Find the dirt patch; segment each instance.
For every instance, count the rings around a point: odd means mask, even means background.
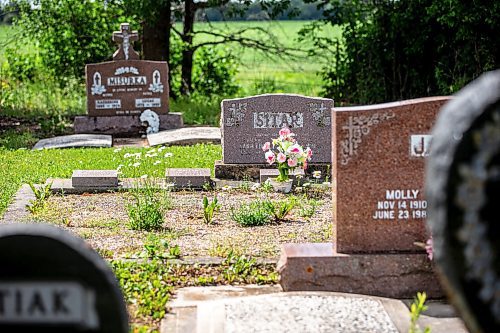
[[[145,244],[158,244],[162,241],[167,241],[170,246],[179,245],[182,257],[224,257],[231,249],[237,254],[243,254],[266,258],[278,258],[281,244],[286,243],[319,242],[329,242],[332,238],[331,198],[328,190],[316,198],[317,204],[311,217],[304,217],[304,209],[312,207],[304,195],[297,196],[297,204],[284,221],[263,226],[243,227],[231,219],[231,210],[257,199],[276,201],[283,200],[287,197],[283,194],[233,190],[228,192],[222,191],[217,193],[188,191],[182,192],[173,192],[169,194],[172,208],[164,213],[165,222],[163,230],[156,232],[146,232],[130,230],[128,226],[127,204],[133,199],[129,193],[114,193],[54,196],[50,198],[46,210],[36,218],[60,226],[83,237],[89,244],[100,252],[114,258],[133,257],[143,250]],[[203,219],[203,197],[207,196],[211,200],[216,194],[221,206],[220,210],[215,216],[213,224],[206,224]]]

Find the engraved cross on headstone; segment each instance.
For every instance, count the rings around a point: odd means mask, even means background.
[[[132,42],[137,41],[139,37],[137,31],[130,31],[129,23],[122,23],[120,26],[120,31],[113,32],[112,39],[115,42],[119,43],[119,48],[113,55],[113,60],[135,60],[139,59],[139,55],[133,48]]]

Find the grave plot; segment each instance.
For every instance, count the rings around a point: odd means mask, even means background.
[[[160,204],[164,221],[159,228],[148,231],[132,229],[127,207],[134,201],[133,194],[129,192],[71,194],[50,196],[44,208],[28,218],[57,225],[80,236],[105,257],[113,258],[140,257],[146,246],[163,247],[164,242],[168,242],[168,249],[178,247],[180,257],[225,257],[231,248],[235,254],[266,258],[278,258],[280,247],[283,243],[323,242],[331,239],[331,200],[328,190],[313,193],[314,198],[307,198],[307,194],[286,195],[248,188],[211,191],[165,191],[154,194],[158,199],[161,195]],[[264,208],[271,203],[279,207],[291,204],[293,207],[288,215],[276,221],[276,217]],[[211,222],[205,221],[203,203],[205,196],[210,204],[216,196],[220,208],[214,213]],[[269,214],[263,225],[250,226],[260,223],[257,219]]]

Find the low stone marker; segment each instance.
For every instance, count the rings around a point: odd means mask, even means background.
[[[333,114],[333,201],[333,243],[285,245],[280,259],[281,281],[284,290],[323,290],[366,293],[372,295],[394,297],[413,297],[416,292],[424,290],[433,298],[442,294],[424,250],[416,246],[415,242],[425,243],[429,236],[425,228],[427,202],[423,194],[425,157],[429,154],[431,137],[430,131],[440,108],[450,97],[438,97],[359,107],[335,108]]]
[[[213,143],[217,144],[221,142],[221,133],[220,128],[214,127],[186,127],[184,128],[167,130],[147,135],[149,146],[164,145],[190,145],[198,143]]]
[[[205,184],[210,183],[210,169],[206,168],[166,168],[166,178],[168,182],[173,182],[176,188],[202,188]]]
[[[12,224],[0,226],[0,332],[128,332],[128,317],[123,297],[115,277],[107,263],[82,240],[61,229],[43,224]]]
[[[100,147],[107,148],[112,146],[112,135],[94,134],[76,134],[74,135],[69,135],[56,137],[52,138],[42,139],[37,142],[33,148],[33,150],[47,149],[64,148],[96,147]]]
[[[72,186],[76,188],[79,187],[90,187],[88,188],[97,187],[103,187],[118,188],[118,174],[116,170],[74,170],[72,176]]]
[[[303,96],[290,94],[267,94],[237,99],[223,100],[221,104],[221,124],[223,160],[215,163],[215,178],[238,179],[239,173],[245,173],[249,176],[258,179],[258,169],[267,168],[262,150],[263,144],[275,137],[281,128],[288,127],[297,135],[297,139],[303,147],[310,147],[313,151],[313,155],[310,165],[310,169],[326,171],[326,165],[331,164],[331,110],[333,106],[333,100],[329,99]]]
[[[122,23],[119,31],[113,32],[113,41],[118,42],[119,48],[113,56],[113,61],[86,65],[87,108],[88,116],[80,116],[75,118],[74,128],[76,133],[99,133],[119,135],[138,134],[143,127],[147,126],[146,133],[154,133],[166,129],[182,127],[182,114],[169,114],[169,97],[168,66],[167,62],[139,60],[139,55],[133,48],[133,41],[137,41],[139,37],[137,31],[131,31],[128,23]]]
[[[429,203],[429,214],[428,223],[433,234],[434,259],[442,272],[441,279],[452,302],[459,311],[470,332],[500,332],[500,237],[498,219],[500,188],[500,70],[483,75],[460,91],[452,102],[448,103],[439,116],[433,132],[432,152],[427,165],[426,182],[426,193]]]

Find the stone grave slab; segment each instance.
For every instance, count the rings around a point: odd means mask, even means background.
[[[310,147],[313,151],[312,163],[331,163],[331,110],[333,106],[333,100],[289,94],[267,94],[251,97],[223,100],[221,104],[221,125],[223,156],[223,163],[228,164],[261,164],[265,161],[262,147],[265,142],[277,137],[280,129],[284,127],[289,127],[296,136],[298,142],[304,147]]]
[[[450,98],[426,98],[371,106],[340,108],[335,108],[333,160],[334,207],[336,207],[333,220],[337,235],[336,244],[338,253],[383,252],[418,252],[415,242],[425,242],[429,236],[425,228],[427,202],[424,196],[424,167],[426,158],[429,154],[432,137],[430,132],[440,108]]]
[[[2,264],[0,277],[0,332],[52,332],[128,332],[128,317],[124,300],[117,281],[108,264],[82,240],[59,228],[44,224],[11,224],[0,226],[0,260]]]
[[[426,194],[429,204],[429,217],[427,221],[433,236],[434,259],[439,268],[441,280],[452,301],[471,332],[500,332],[500,280],[499,271],[500,237],[498,219],[498,201],[500,191],[500,70],[484,74],[457,93],[455,97],[442,111],[432,132],[433,137],[432,150],[426,170]]]
[[[72,176],[72,186],[76,188],[81,187],[86,187],[90,188],[95,187],[101,187],[118,188],[118,175],[116,170],[74,170]]]
[[[147,135],[147,139],[150,146],[163,145],[190,145],[198,143],[221,143],[221,133],[220,128],[214,127],[186,127],[177,129],[167,130]]]
[[[33,150],[47,149],[62,148],[69,148],[92,147],[102,147],[106,148],[112,146],[112,138],[110,135],[96,134],[76,134],[72,135],[61,136],[52,138],[43,139],[38,141],[33,148]]]
[[[260,175],[259,177],[260,183],[264,183],[267,179],[271,178],[275,178],[279,176],[279,172],[278,169],[260,169],[259,173]],[[288,175],[293,180],[295,186],[297,182],[297,176],[299,176],[302,178],[306,177],[303,169],[296,169]]]
[[[167,181],[175,183],[175,188],[202,188],[205,184],[210,182],[210,169],[206,168],[166,168],[166,177]]]

